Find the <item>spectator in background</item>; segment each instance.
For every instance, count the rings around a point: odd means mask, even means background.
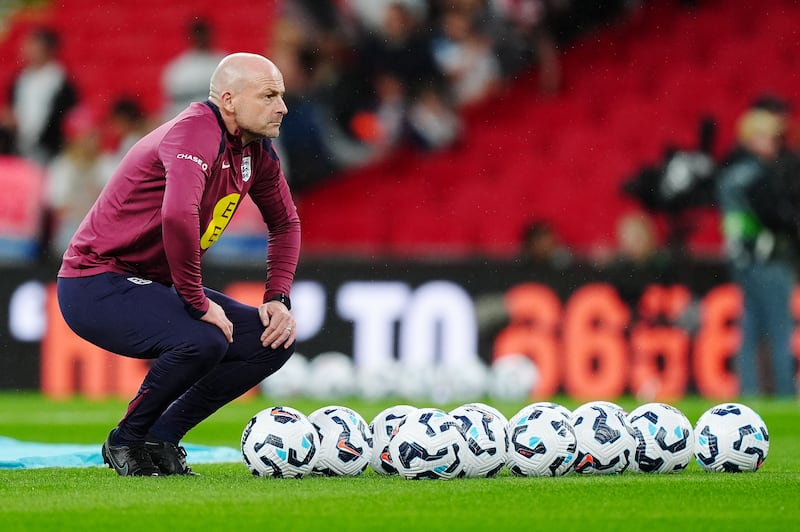
[[[389,72],[411,91],[415,91],[418,87],[442,80],[442,75],[434,59],[430,41],[422,30],[424,19],[418,17],[412,9],[402,2],[394,2],[385,7],[383,22],[379,30],[368,33],[359,45],[362,61],[372,77],[384,72]]]
[[[446,148],[458,142],[463,131],[463,124],[458,114],[454,109],[446,92],[440,85],[434,83],[418,88],[412,99],[407,114],[407,133],[414,144],[426,150],[436,150]]]
[[[572,252],[564,245],[551,223],[543,220],[536,220],[527,225],[524,229],[522,235],[519,261],[526,264],[547,266],[562,269],[568,266],[573,260]]]
[[[477,31],[475,22],[472,17],[472,12],[466,9],[452,8],[443,13],[437,35],[433,42],[433,54],[439,68],[452,88],[456,104],[460,106],[472,104],[484,99],[497,90],[500,84],[500,66],[493,49],[491,41],[488,36]]]
[[[103,171],[106,177],[105,182],[111,176],[123,157],[137,141],[145,135],[151,129],[143,111],[137,101],[129,97],[122,97],[115,101],[111,109],[108,121],[115,147],[104,151],[102,159]]]
[[[506,36],[497,35],[496,41],[505,65],[504,74],[509,75],[531,64],[537,65],[539,69],[539,89],[542,94],[551,95],[557,94],[561,86],[561,63],[552,21],[553,12],[566,10],[569,0],[492,0],[491,3],[507,22],[510,30]]]
[[[215,68],[225,54],[213,48],[213,32],[210,23],[203,19],[195,18],[189,25],[187,31],[187,37],[190,43],[189,48],[176,57],[167,64],[162,74],[162,87],[166,99],[165,120],[174,117],[192,102],[203,101],[208,98],[209,90],[208,81]]]
[[[381,33],[386,20],[386,14],[391,5],[401,5],[410,13],[419,18],[425,18],[427,14],[427,0],[343,0],[343,8],[347,14],[355,18],[362,31],[369,33]]]
[[[457,139],[461,129],[461,125],[444,78],[437,65],[432,50],[432,43],[423,30],[425,20],[407,3],[396,1],[385,6],[383,22],[379,29],[368,33],[359,46],[363,65],[372,81],[375,102],[368,111],[374,113],[379,149],[385,151],[407,140],[426,150],[433,150],[449,146]]]
[[[785,196],[779,205],[787,211],[780,216],[785,219],[791,219],[795,213],[800,213],[800,157],[798,137],[789,138],[791,133],[797,133],[796,128],[793,132],[787,127],[782,139],[778,156],[773,168],[776,179],[776,186]],[[761,109],[773,113],[782,119],[786,125],[791,122],[791,109],[787,101],[775,94],[765,93],[758,96],[751,104],[751,109]]]
[[[793,324],[790,308],[790,298],[795,284],[794,269],[797,252],[797,240],[800,233],[796,208],[792,204],[775,167],[781,154],[786,126],[785,116],[773,109],[755,106],[741,115],[737,127],[738,143],[726,159],[719,173],[717,194],[722,217],[725,246],[733,279],[741,289],[743,298],[741,325],[741,340],[737,360],[741,394],[749,397],[764,392],[759,383],[758,356],[760,340],[766,340],[770,348],[774,392],[781,396],[793,396],[796,392],[793,377],[795,373],[794,360],[790,347]]]
[[[65,131],[67,143],[64,149],[47,167],[45,188],[46,208],[49,212],[48,247],[52,257],[60,257],[64,253],[71,238],[96,199],[106,180],[106,176],[101,157],[100,140],[96,122],[87,109],[79,108],[71,113],[65,124]]]
[[[665,249],[661,244],[656,226],[651,216],[641,210],[622,215],[617,222],[617,251],[615,261],[617,266],[625,265],[643,269],[664,266],[670,261]]]
[[[2,126],[13,133],[16,150],[20,155],[45,166],[64,146],[64,121],[67,114],[78,102],[77,92],[69,78],[66,70],[57,57],[59,46],[59,36],[52,29],[40,28],[33,31],[24,39],[21,52],[23,67],[13,81],[9,97],[9,108],[2,115]]]
[[[301,191],[305,188],[321,181],[338,170],[363,164],[374,156],[370,147],[347,134],[344,125],[337,116],[339,97],[340,80],[352,76],[343,76],[336,57],[321,55],[317,41],[309,37],[317,32],[305,30],[298,22],[296,13],[290,13],[278,20],[273,31],[273,40],[270,54],[283,73],[285,85],[287,89],[286,103],[293,111],[283,123],[279,147],[286,158],[285,173],[295,192]],[[352,92],[347,95],[352,104]]]

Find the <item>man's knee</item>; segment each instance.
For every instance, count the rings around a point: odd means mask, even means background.
[[[207,327],[200,333],[192,336],[186,339],[177,347],[177,351],[184,353],[189,358],[202,365],[213,366],[220,362],[225,355],[230,345],[221,331],[211,327]]]
[[[280,369],[292,355],[295,351],[295,346],[293,345],[288,348],[284,348],[272,349],[268,348],[260,351],[253,361],[264,368],[264,377],[271,375]]]

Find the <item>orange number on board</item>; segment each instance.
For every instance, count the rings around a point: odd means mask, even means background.
[[[505,302],[511,323],[497,335],[494,342],[493,359],[510,354],[525,354],[536,363],[539,373],[539,380],[531,395],[542,399],[556,394],[560,385],[561,365],[559,360],[557,332],[561,314],[561,303],[552,289],[544,285],[533,283],[526,283],[513,288],[506,293]]]
[[[669,322],[674,320],[682,314],[691,302],[691,295],[686,287],[677,285],[669,287],[653,285],[647,287],[639,303],[639,314],[642,320],[632,330],[630,340],[632,359],[631,381],[630,386],[633,393],[641,399],[664,401],[673,401],[682,397],[685,393],[689,377],[688,361],[689,357],[690,339],[686,331],[676,327],[651,324],[656,320],[663,317]]]
[[[566,365],[565,380],[565,388],[568,394],[580,400],[607,399],[614,398],[624,393],[628,379],[628,364],[627,347],[624,332],[630,318],[630,312],[611,285],[605,284],[588,284],[575,291],[567,304],[564,317],[563,332]]]
[[[728,400],[736,397],[739,389],[738,377],[728,369],[730,360],[735,356],[741,337],[737,324],[742,312],[742,299],[740,289],[731,283],[717,287],[708,292],[701,305],[701,327],[695,339],[693,373],[698,392],[705,397],[721,400]]]

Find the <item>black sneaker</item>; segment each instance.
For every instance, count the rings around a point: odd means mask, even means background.
[[[159,476],[159,470],[154,464],[144,445],[131,446],[127,445],[112,446],[110,443],[114,428],[102,447],[102,456],[106,464],[117,472],[121,476]]]
[[[148,452],[152,461],[157,467],[162,475],[196,475],[186,463],[187,452],[184,447],[162,440],[150,439],[144,443],[147,452]]]

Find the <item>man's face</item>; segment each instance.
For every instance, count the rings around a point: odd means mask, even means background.
[[[242,133],[242,140],[247,143],[258,138],[276,138],[279,134],[280,125],[288,110],[283,99],[285,89],[282,77],[276,69],[272,72],[256,76],[239,91],[233,98],[236,122]]]
[[[753,136],[749,143],[749,148],[758,156],[766,160],[771,160],[778,156],[782,142],[781,136],[767,133],[760,133]]]

